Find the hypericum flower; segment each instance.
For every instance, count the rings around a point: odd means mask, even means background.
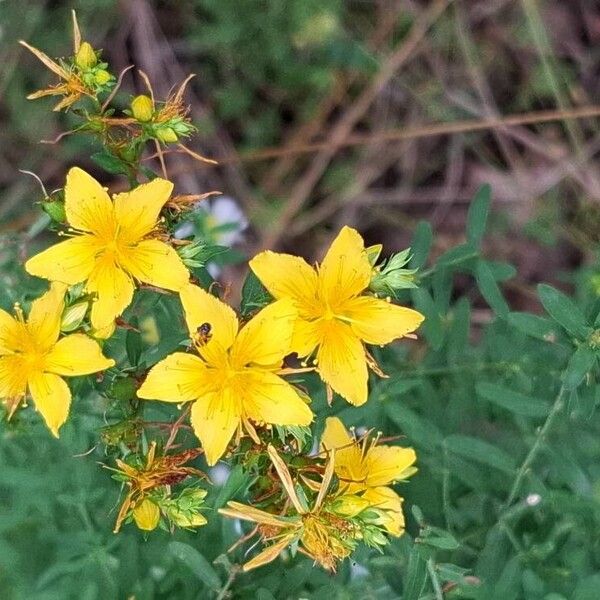
[[[326,425],[321,441],[321,450],[325,452],[335,450],[335,472],[340,482],[339,492],[343,495],[359,495],[363,499],[368,501],[371,507],[380,510],[383,524],[391,535],[400,536],[404,530],[404,517],[402,511],[403,499],[387,486],[396,481],[402,481],[414,474],[417,470],[414,466],[416,455],[413,449],[379,444],[377,438],[370,440],[367,435],[361,440],[357,440],[348,432],[339,418],[331,417],[326,419]]]
[[[251,422],[281,425],[308,425],[312,420],[312,412],[293,387],[279,375],[286,372],[282,367],[283,359],[289,352],[296,312],[291,301],[287,300],[273,303],[261,311],[241,329],[235,313],[230,307],[200,288],[190,284],[179,291],[188,326],[197,355],[179,352],[172,354],[154,366],[138,392],[140,398],[178,403],[192,401],[191,424],[204,449],[208,465],[214,465],[225,452],[232,437],[243,426],[252,436],[254,431]]]
[[[308,356],[315,352],[317,369],[324,382],[352,404],[360,405],[366,402],[368,393],[367,384],[368,376],[367,365],[376,368],[374,361],[366,352],[363,343],[379,345],[387,344],[416,330],[425,318],[418,311],[399,306],[365,293],[371,280],[372,270],[361,235],[352,228],[344,227],[333,242],[322,263],[315,270],[299,257],[267,251],[261,253],[250,261],[250,267],[275,299],[291,298],[295,303],[300,315],[295,326],[292,349],[302,356]]]
[[[160,487],[174,485],[193,475],[203,478],[205,474],[201,471],[192,467],[184,466],[188,462],[201,454],[200,449],[190,449],[175,455],[168,455],[156,457],[156,443],[152,441],[144,465],[131,465],[119,459],[115,460],[119,469],[108,469],[115,471],[117,479],[124,481],[129,490],[123,501],[116,520],[114,532],[118,532],[124,520],[132,513],[137,525],[141,529],[150,530],[155,528],[158,522],[159,514],[159,509],[155,502],[148,499],[148,493]]]
[[[59,339],[61,319],[64,306],[65,287],[54,283],[49,291],[33,302],[27,321],[19,305],[15,306],[16,319],[0,309],[0,394],[11,416],[23,400],[28,390],[36,407],[41,414],[52,433],[57,437],[59,429],[67,419],[71,401],[71,392],[62,377],[87,375],[107,369],[115,364],[113,360],[104,357],[97,342],[83,334],[72,334]]]
[[[113,203],[104,187],[83,170],[75,167],[69,171],[65,188],[65,206],[67,221],[71,225],[73,237],[55,245],[29,259],[24,267],[30,274],[70,285],[85,282],[85,290],[97,296],[92,305],[91,314],[92,327],[97,330],[107,329],[131,302],[135,288],[134,279],[158,287],[176,291],[189,281],[189,272],[173,248],[155,237],[160,211],[169,198],[173,187],[172,182],[157,178],[128,192],[115,195]]]
[[[258,523],[258,532],[263,542],[271,544],[243,566],[243,571],[248,571],[273,561],[289,546],[299,543],[299,550],[326,569],[335,571],[338,562],[349,556],[355,547],[360,536],[360,532],[351,521],[338,516],[327,510],[324,504],[332,478],[334,453],[332,452],[312,508],[305,506],[296,492],[290,472],[274,448],[270,445],[268,449],[269,456],[286,491],[295,513],[291,516],[278,516],[256,508],[233,501],[228,502],[227,508],[219,509],[219,513],[229,517]]]

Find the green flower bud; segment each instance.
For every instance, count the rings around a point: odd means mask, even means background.
[[[103,69],[97,70],[94,76],[94,80],[97,85],[104,85],[111,81],[112,77],[110,73]]]
[[[173,143],[178,141],[178,137],[175,131],[170,127],[163,127],[156,129],[155,134],[157,139],[165,144],[169,143]]]
[[[369,501],[355,495],[346,495],[336,498],[331,504],[331,510],[338,515],[349,518],[355,517],[368,507],[369,507]]]
[[[81,324],[87,312],[89,304],[86,300],[82,302],[78,302],[66,308],[63,314],[61,322],[61,331],[66,332],[71,332],[77,329]]]
[[[96,53],[91,45],[87,42],[83,42],[80,47],[75,56],[75,62],[77,66],[81,69],[86,70],[91,68],[95,66],[97,62],[97,57]]]
[[[205,525],[207,522],[206,518],[200,513],[194,513],[190,514],[175,508],[169,511],[169,517],[174,524],[180,527],[199,527]]]
[[[141,122],[147,122],[152,119],[154,112],[154,106],[151,98],[145,95],[138,95],[132,100],[130,105],[132,114],[135,119]]]

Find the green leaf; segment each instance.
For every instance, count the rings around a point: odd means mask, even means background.
[[[436,548],[447,550],[454,550],[460,547],[460,544],[452,534],[445,530],[432,526],[426,526],[421,530],[418,541]]]
[[[401,400],[392,399],[385,403],[385,409],[388,416],[399,427],[401,431],[406,433],[411,442],[423,447],[429,447],[432,451],[444,440],[441,432],[438,428],[431,420],[423,418],[411,409]]]
[[[465,435],[455,434],[447,437],[445,443],[448,450],[462,456],[481,463],[495,468],[506,473],[512,474],[516,467],[514,459],[504,451],[481,439]]]
[[[467,216],[466,231],[467,239],[473,246],[478,247],[485,232],[491,201],[491,186],[488,184],[483,184],[476,193],[469,207]]]
[[[403,600],[420,600],[427,578],[427,570],[426,561],[422,558],[416,545],[411,550],[407,567],[404,588]]]
[[[249,271],[242,288],[241,312],[243,316],[245,316],[267,305],[273,298],[253,272]]]
[[[432,232],[431,225],[425,221],[420,221],[415,230],[411,246],[412,257],[410,263],[410,267],[414,269],[421,269],[426,263],[432,244]]]
[[[481,382],[476,385],[476,391],[479,397],[484,399],[515,414],[530,417],[544,417],[548,414],[549,406],[547,402],[543,400],[529,396],[502,386],[486,382]]]
[[[214,590],[219,590],[222,584],[220,578],[212,566],[208,561],[198,550],[187,544],[176,541],[172,541],[167,544],[167,549],[170,554],[183,563],[193,572],[196,577],[210,588]]]
[[[125,337],[126,355],[131,366],[138,366],[142,351],[142,341],[141,334],[137,331],[132,329],[128,329]],[[135,317],[131,319],[131,325],[137,328],[137,320]]]
[[[536,288],[542,304],[547,313],[569,333],[573,336],[579,339],[584,339],[591,333],[591,329],[587,324],[584,315],[577,305],[566,295],[550,285],[545,284],[541,284]]]
[[[126,175],[130,172],[127,163],[110,153],[106,151],[102,151],[94,154],[90,158],[98,165],[106,171],[112,174],[121,174]]]
[[[436,305],[428,290],[421,286],[420,288],[411,290],[413,301],[415,308],[425,316],[425,320],[420,329],[431,346],[436,350],[440,348],[443,341],[444,333],[441,318]]]
[[[247,472],[243,469],[241,465],[237,465],[231,471],[227,480],[214,501],[214,506],[215,510],[222,507],[241,490],[249,483],[250,478]]]
[[[544,317],[525,312],[510,312],[507,317],[508,323],[517,329],[528,335],[543,341],[550,342],[556,342],[562,332],[557,328],[554,322]]]
[[[570,359],[564,375],[564,384],[567,389],[572,390],[579,386],[587,374],[593,367],[596,361],[596,353],[586,345],[581,345],[573,354]]]
[[[507,316],[509,312],[509,308],[491,271],[485,261],[481,260],[477,263],[475,275],[480,292],[490,306],[498,316],[503,317]]]

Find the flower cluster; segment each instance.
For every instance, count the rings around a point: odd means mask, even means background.
[[[320,263],[314,267],[297,256],[264,251],[250,260],[251,275],[262,288],[261,300],[239,314],[198,277],[197,269],[206,246],[203,240],[185,241],[174,237],[192,195],[175,196],[161,154],[163,178],[141,165],[147,141],[168,145],[195,131],[182,102],[186,82],[164,103],[156,103],[148,81],[149,95],[136,96],[121,117],[100,94],[114,94],[114,79],[97,51],[82,39],[74,19],[74,56],[58,63],[26,44],[61,80],[59,84],[30,96],[61,95],[60,109],[77,106],[86,123],[79,131],[95,131],[117,171],[128,177],[130,190],[112,195],[92,175],[75,166],[68,171],[64,188],[52,202],[61,206],[55,223],[64,239],[31,257],[25,264],[27,273],[50,282],[50,290],[32,302],[27,320],[20,306],[15,306],[15,318],[0,310],[0,396],[11,419],[29,395],[55,437],[69,415],[72,393],[63,378],[105,372],[110,384],[98,389],[109,401],[108,424],[100,437],[114,457],[113,476],[126,492],[116,519],[115,532],[131,521],[146,533],[159,526],[193,528],[203,525],[207,476],[193,464],[202,455],[209,468],[224,459],[255,475],[246,492],[250,505],[231,500],[220,514],[256,524],[255,532],[266,547],[244,566],[250,570],[274,559],[286,550],[303,553],[331,571],[361,543],[378,549],[405,530],[401,497],[389,486],[415,473],[413,449],[381,444],[380,433],[350,434],[338,418],[327,418],[318,449],[314,451],[311,426],[316,422],[310,391],[320,377],[330,405],[335,393],[355,407],[368,401],[368,369],[383,376],[369,348],[412,336],[423,320],[421,313],[390,301],[399,289],[415,285],[415,272],[404,268],[408,251],[377,265],[381,246],[367,247],[357,230],[343,226]],[[113,343],[109,359],[102,352],[107,338],[119,339],[119,330],[136,333],[139,320],[128,322],[128,309],[141,289],[178,296],[188,335],[152,366],[134,361],[128,346],[129,366]],[[143,412],[157,402],[178,406],[180,413],[174,422],[148,422]],[[147,339],[156,346],[160,337],[154,328]]]

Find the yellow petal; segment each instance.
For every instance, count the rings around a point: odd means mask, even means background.
[[[121,266],[136,279],[145,283],[169,290],[177,291],[189,282],[189,273],[176,251],[165,243],[158,240],[143,240],[125,252],[121,258]]]
[[[290,534],[283,537],[278,541],[268,546],[252,559],[246,562],[243,566],[243,571],[246,572],[262,566],[271,562],[276,559],[287,546],[294,542],[296,538],[296,534]]]
[[[89,292],[96,293],[97,297],[92,304],[91,317],[92,326],[96,329],[102,329],[110,325],[116,317],[120,316],[125,309],[132,301],[134,290],[134,285],[129,275],[116,265],[110,257],[106,256],[97,261],[96,265],[87,282],[86,288]]]
[[[112,239],[116,226],[113,205],[106,190],[90,175],[78,167],[73,167],[68,171],[65,189],[65,208],[67,219],[70,225],[76,229],[95,233],[103,238]]]
[[[59,428],[63,425],[67,418],[69,411],[71,399],[71,393],[65,381],[57,375],[49,373],[36,373],[30,375],[28,379],[28,386],[36,408],[41,414],[50,430],[56,438],[58,435]]]
[[[8,354],[17,350],[23,350],[23,336],[29,337],[25,328],[22,323],[13,318],[10,314],[0,308],[0,355]]]
[[[14,398],[24,395],[26,390],[27,381],[25,365],[21,356],[14,354],[0,357],[0,398]]]
[[[252,363],[264,365],[273,365],[280,364],[285,356],[290,353],[294,324],[298,314],[291,299],[283,299],[275,302],[264,308],[243,327],[237,337],[232,349],[232,360],[234,364],[241,366]]]
[[[305,357],[310,355],[321,342],[321,327],[319,321],[308,321],[298,317],[294,323],[294,327],[291,345],[291,351],[297,353],[299,357]]]
[[[64,307],[64,295],[67,287],[59,283],[53,283],[48,291],[38,298],[32,303],[27,323],[27,327],[32,337],[41,348],[48,349],[57,341],[59,334],[62,314]]]
[[[343,316],[348,318],[351,326],[356,335],[369,344],[386,344],[416,330],[424,320],[424,315],[412,309],[392,304],[384,300],[366,296],[354,298],[346,302],[341,309]]]
[[[319,284],[322,297],[327,300],[331,306],[337,306],[340,302],[360,293],[368,287],[370,281],[372,269],[364,247],[364,241],[357,231],[348,227],[344,227],[333,242],[319,268]]]
[[[415,451],[411,448],[405,448],[393,446],[380,445],[374,447],[369,450],[365,459],[367,475],[366,484],[372,487],[387,485],[393,482],[403,480],[416,472],[416,468],[413,466],[416,460],[416,456]]]
[[[240,392],[243,398],[243,407],[245,415],[256,422],[280,425],[295,425],[304,426],[309,424],[313,419],[313,414],[308,406],[300,397],[292,386],[280,377],[270,372],[254,369],[242,375],[242,384]]]
[[[298,310],[302,314],[313,311],[318,306],[317,295],[317,272],[301,258],[292,255],[275,253],[270,251],[265,251],[254,257],[249,263],[250,268],[266,288],[276,299],[291,298],[297,303]]]
[[[198,399],[210,391],[211,383],[208,372],[203,361],[195,355],[178,352],[170,355],[152,367],[146,379],[136,394],[140,398],[150,400],[159,400],[179,403]]]
[[[382,523],[390,534],[397,537],[404,533],[405,525],[405,521],[402,509],[403,499],[389,487],[368,488],[361,497],[369,502],[370,506],[380,511],[382,518]]]
[[[354,438],[348,432],[340,419],[336,417],[328,417],[326,423],[320,445],[321,451],[328,451],[335,450],[335,467],[338,474],[343,473],[346,478],[350,469],[358,470],[361,463],[361,453]]]
[[[368,393],[367,386],[368,374],[363,345],[358,337],[354,334],[349,326],[338,321],[331,321],[321,323],[322,341],[317,354],[318,361],[317,366],[320,376],[332,389],[354,405],[359,406],[366,402]]]
[[[29,274],[54,281],[58,281],[70,285],[74,285],[87,279],[94,267],[98,249],[98,245],[92,237],[87,235],[80,235],[54,245],[29,259],[25,264],[25,268]]]
[[[225,388],[222,392],[207,395],[193,403],[191,414],[191,424],[203,447],[208,465],[213,466],[223,455],[240,422],[240,412],[236,400],[232,397],[230,388]]]
[[[211,346],[215,345],[227,351],[233,343],[238,331],[238,320],[236,314],[231,308],[209,293],[195,285],[189,284],[180,289],[180,297],[185,313],[187,325],[191,335],[195,334],[200,326],[206,323],[210,324],[210,335],[212,336],[206,345],[207,350],[210,350]]]
[[[65,376],[78,376],[91,374],[113,367],[116,361],[104,357],[98,343],[84,334],[71,334],[59,340],[46,357],[46,371]]]
[[[115,216],[119,226],[119,231],[124,240],[131,242],[137,242],[155,228],[162,208],[169,198],[173,189],[173,184],[165,179],[157,178],[148,183],[142,184],[133,190],[125,193],[115,194],[114,199]]]

